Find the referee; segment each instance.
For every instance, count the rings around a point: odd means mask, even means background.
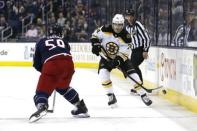
[[[125,15],[125,19],[127,20],[128,24],[126,26],[126,30],[131,34],[132,42],[132,50],[131,59],[132,63],[136,70],[142,82],[143,82],[142,72],[141,71],[139,67],[139,66],[144,60],[148,58],[148,53],[150,45],[150,39],[148,34],[144,27],[140,22],[135,19],[135,11],[132,9],[127,9]],[[133,89],[131,89],[131,92],[135,93],[137,92]]]

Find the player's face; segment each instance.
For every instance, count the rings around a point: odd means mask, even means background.
[[[122,30],[124,26],[123,24],[119,24],[113,23],[112,26],[115,33],[120,33]]]

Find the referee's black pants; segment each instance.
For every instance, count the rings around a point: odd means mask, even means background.
[[[139,65],[144,61],[143,54],[143,48],[141,47],[139,48],[133,49],[132,52],[131,57],[131,61],[134,67],[142,82],[143,84],[143,79],[141,69],[140,71]]]

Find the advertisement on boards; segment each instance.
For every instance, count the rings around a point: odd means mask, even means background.
[[[194,51],[190,50],[179,50],[178,53],[180,57],[181,55],[181,60],[179,64],[179,74],[178,74],[181,78],[178,82],[182,83],[181,84],[181,92],[184,94],[194,96],[193,81],[193,57]]]
[[[5,44],[0,44],[0,61],[26,61],[30,62],[33,60],[33,56],[35,49],[35,43],[7,43]],[[91,44],[89,43],[70,43],[72,56],[73,56],[73,60],[76,62],[83,62],[94,63],[98,63],[100,57],[97,56],[92,54],[91,49]]]
[[[145,77],[147,81],[148,81],[157,85],[158,87],[158,48],[150,48],[149,55],[148,59],[144,60],[144,61],[140,66],[141,72],[142,70],[143,77]]]
[[[172,50],[161,48],[163,49],[159,49],[159,65],[158,63],[159,71],[159,81],[160,85],[168,87],[177,87],[176,83],[177,81],[177,63],[176,54],[176,50]]]
[[[18,43],[8,43],[4,44],[0,44],[0,61],[32,61],[32,57],[34,52],[34,43],[28,43],[24,44]]]

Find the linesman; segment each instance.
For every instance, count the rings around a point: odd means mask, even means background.
[[[148,58],[148,53],[150,45],[150,38],[147,31],[141,23],[142,22],[137,21],[135,17],[135,11],[132,9],[127,9],[125,15],[125,19],[127,20],[128,24],[126,26],[126,30],[131,34],[132,42],[132,51],[130,59],[131,59],[133,65],[141,80],[143,82],[142,72],[141,71],[139,67],[139,66],[144,60]],[[133,89],[131,89],[132,94],[137,92]]]

